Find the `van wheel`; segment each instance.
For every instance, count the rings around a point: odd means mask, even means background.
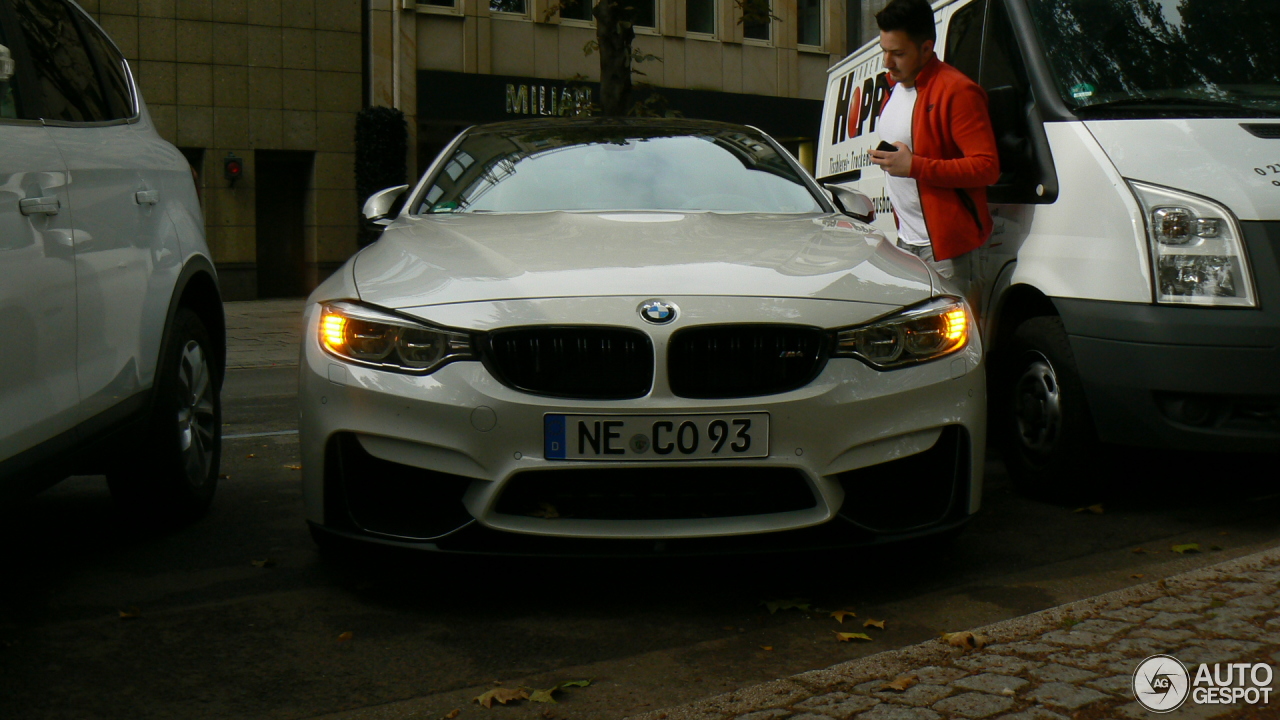
[[[142,438],[119,470],[108,475],[108,482],[114,499],[130,512],[166,524],[194,520],[206,513],[216,490],[220,458],[221,422],[218,369],[207,330],[197,313],[183,306],[176,313],[170,339],[165,349],[158,369],[153,407]]]
[[[1096,479],[1100,448],[1086,403],[1083,388],[1061,319],[1053,316],[1029,318],[1018,326],[1002,362],[996,400],[1000,425],[998,435],[1005,463],[1016,488],[1025,495],[1053,502],[1077,502],[1097,490]]]

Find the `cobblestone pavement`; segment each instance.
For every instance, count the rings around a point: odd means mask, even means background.
[[[1280,718],[1280,699],[1275,692],[1267,705],[1197,705],[1190,699],[1173,713],[1155,714],[1138,705],[1131,689],[1135,670],[1142,659],[1159,654],[1174,655],[1194,676],[1200,663],[1259,662],[1280,666],[1280,547],[1192,572],[973,630],[987,642],[982,648],[958,648],[940,639],[756,686],[685,706],[635,716],[633,720],[933,720],[948,718],[990,718],[994,720],[1126,720],[1130,718],[1226,718],[1249,720]],[[886,689],[886,683],[900,679],[905,690]],[[1280,685],[1279,671],[1270,686]]]
[[[289,299],[224,302],[227,336],[227,369],[298,365],[299,347],[304,299]]]

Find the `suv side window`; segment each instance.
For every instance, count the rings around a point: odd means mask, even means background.
[[[132,117],[134,113],[134,105],[124,58],[109,39],[93,24],[82,18],[81,28],[93,52],[94,60],[100,71],[102,84],[109,104],[110,119],[120,119]]]
[[[946,35],[945,62],[960,70],[973,80],[978,83],[982,50],[983,23],[987,0],[977,0],[956,11],[950,19]]]
[[[19,26],[26,39],[28,54],[43,99],[44,119],[71,122],[95,122],[113,119],[110,103],[99,82],[95,67],[83,42],[72,10],[63,0],[12,0]]]

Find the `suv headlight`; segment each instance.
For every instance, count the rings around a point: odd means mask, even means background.
[[[1127,180],[1143,208],[1151,252],[1157,302],[1163,303],[1254,307],[1255,299],[1249,266],[1238,221],[1226,207],[1207,198],[1133,180]]]
[[[427,374],[454,360],[473,359],[470,337],[464,333],[435,328],[389,312],[349,302],[331,302],[323,305],[319,323],[319,340],[325,350],[347,361],[376,368],[416,374]]]
[[[835,356],[857,358],[878,369],[889,369],[933,360],[956,352],[967,344],[970,323],[967,308],[961,299],[950,297],[940,297],[858,327],[837,331]]]

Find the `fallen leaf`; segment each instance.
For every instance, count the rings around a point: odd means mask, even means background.
[[[1006,687],[1001,689],[1000,694],[1006,696],[1013,696],[1016,694],[1014,690],[1010,688]]]
[[[1183,554],[1200,553],[1201,549],[1198,543],[1189,543],[1185,544],[1175,545],[1170,548],[1175,553]]]
[[[123,610],[119,610],[119,618],[123,620],[128,619],[134,619],[139,618],[141,614],[139,609],[136,607],[131,607]]]
[[[271,558],[266,558],[261,560],[252,560],[251,563],[254,567],[261,568],[268,568],[276,566],[276,561]]]
[[[854,640],[871,641],[871,637],[863,633],[842,633],[833,631],[838,642],[849,642]]]
[[[554,687],[544,690],[534,690],[529,696],[530,702],[545,703],[558,703],[558,701],[554,699],[553,694],[559,687]]]
[[[985,646],[987,642],[986,637],[967,631],[942,634],[941,639],[950,645],[966,649],[979,649]]]
[[[246,456],[246,459],[251,459],[256,457],[256,455],[252,453],[251,453]]]
[[[293,470],[301,470],[301,465],[286,465],[285,467],[288,469]]]
[[[874,627],[879,629],[884,630],[886,621],[881,620],[868,619],[864,621],[863,627]]]
[[[810,604],[803,599],[795,598],[796,599],[769,601],[762,602],[771,614],[775,613],[779,610],[797,609],[807,611],[810,609]]]
[[[773,650],[773,646],[764,645],[760,645],[760,649],[767,651],[771,651]]]
[[[1081,513],[1088,512],[1094,514],[1104,514],[1104,508],[1102,504],[1096,504],[1090,506],[1078,508],[1073,511],[1076,513]]]
[[[1140,579],[1145,577],[1145,574],[1140,573],[1136,573],[1129,576],[1132,579]]]
[[[538,508],[529,513],[529,516],[548,519],[560,517],[557,509],[550,503],[542,502],[538,504]]]
[[[452,720],[457,717],[461,713],[460,709],[455,709],[444,716],[444,720]]]
[[[830,616],[842,624],[845,617],[857,617],[856,612],[849,610],[838,610],[830,613]]]
[[[340,634],[337,638],[339,642],[345,642],[350,641],[353,637],[353,632],[347,631]]]
[[[558,684],[558,688],[577,687],[587,687],[592,684],[592,680],[578,680],[574,681],[566,681]]]
[[[540,716],[549,720],[555,717],[554,711],[549,708],[545,710]]]
[[[493,701],[504,705],[511,702],[530,698],[528,691],[523,688],[495,688],[475,698],[474,701],[486,708],[492,708]]]
[[[892,681],[882,684],[879,689],[903,692],[915,685],[919,682],[917,674],[905,674],[899,676]]]

